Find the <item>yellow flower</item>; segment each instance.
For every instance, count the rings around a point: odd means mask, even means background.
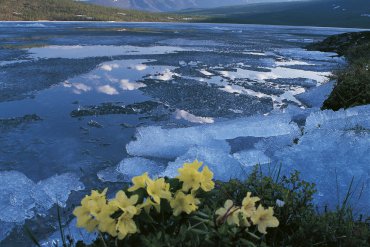
[[[118,219],[116,227],[118,238],[118,239],[122,240],[123,239],[129,234],[133,234],[137,232],[138,230],[136,225],[133,219],[132,220],[133,215],[132,214],[128,212],[124,212]]]
[[[170,201],[170,205],[174,210],[172,215],[177,216],[184,212],[188,214],[197,210],[200,203],[199,199],[195,198],[192,194],[186,195],[181,191],[178,191],[175,196],[175,198]]]
[[[272,207],[267,208],[269,209],[264,209],[264,207],[260,205],[259,206],[256,211],[252,216],[251,219],[254,225],[258,225],[258,230],[260,233],[265,234],[267,233],[266,228],[271,227],[277,227],[279,224],[279,222],[277,218],[273,216],[274,212]]]
[[[113,236],[117,236],[121,240],[125,238],[128,234],[132,234],[137,232],[137,228],[135,223],[133,219],[134,216],[140,214],[140,208],[135,206],[138,200],[138,195],[134,195],[128,198],[124,191],[119,191],[114,199],[110,201],[109,205],[114,208],[122,210],[122,214],[118,219],[114,229],[111,220],[107,219],[102,227],[106,229],[108,233],[109,233]],[[111,234],[114,230],[116,235]]]
[[[150,179],[147,172],[141,175],[142,176],[137,176],[132,179],[133,186],[128,189],[129,192],[132,192],[137,190],[141,188],[143,188],[145,189],[147,184],[147,180],[148,182]]]
[[[104,206],[106,205],[106,199],[105,194],[106,196],[107,189],[105,189],[101,194],[97,191],[92,191],[91,195],[89,196],[85,196],[85,198],[83,198],[81,202],[81,206],[74,208],[76,209],[72,212],[77,218],[77,226],[81,228],[85,228],[88,232],[91,232],[95,230],[98,224],[99,223],[97,219],[99,214]]]
[[[212,190],[216,184],[212,181],[214,173],[209,170],[208,166],[205,166],[202,171],[201,175],[201,189],[202,187],[203,191],[208,192]]]
[[[202,174],[197,170],[202,166],[202,162],[198,162],[196,159],[193,163],[185,163],[182,168],[178,168],[179,174],[178,179],[183,182],[183,185],[182,190],[186,192],[190,190],[190,189],[194,190],[198,190],[200,187],[201,182],[202,178]]]
[[[137,202],[139,197],[137,196],[139,195],[134,195],[129,198],[127,196],[124,191],[120,191],[116,193],[116,197],[110,202],[111,205],[116,207],[120,209],[124,212],[126,212],[130,214],[135,215],[140,213],[135,205]]]
[[[260,198],[256,197],[251,197],[251,192],[248,192],[246,196],[243,200],[241,209],[243,213],[246,217],[251,217],[256,210],[255,206],[256,202],[260,201]]]
[[[229,200],[228,199],[225,203],[223,208],[218,209],[215,213],[218,216],[217,221],[221,223],[221,224],[225,222],[225,221],[230,225],[235,225],[239,226],[240,225],[240,221],[239,217],[240,213],[240,209],[234,205],[233,201]]]
[[[240,225],[246,227],[250,227],[251,225],[250,221],[249,220],[250,217],[245,214],[241,209],[240,211]]]
[[[160,204],[160,198],[170,200],[171,198],[171,193],[169,190],[170,186],[169,184],[165,182],[164,178],[161,178],[154,181],[147,180],[147,192],[152,198],[156,203]]]
[[[139,206],[140,210],[141,209],[143,208],[148,215],[150,211],[153,206],[159,214],[160,210],[160,204],[154,202],[149,198],[148,198],[140,205]]]
[[[85,228],[88,232],[90,232],[94,231],[98,224],[98,221],[91,215],[90,210],[84,207],[80,206],[78,208],[77,206],[73,212],[73,213],[77,218],[77,227],[81,228]]]
[[[112,237],[116,237],[117,235],[116,224],[117,224],[116,220],[111,217],[117,210],[117,207],[114,206],[110,204],[104,206],[101,211],[97,218],[99,222],[99,226],[98,227],[99,231],[110,234]]]

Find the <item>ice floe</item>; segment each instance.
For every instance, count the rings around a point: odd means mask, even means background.
[[[276,112],[266,116],[256,116],[215,123],[211,125],[183,128],[165,129],[153,126],[138,129],[135,140],[130,142],[127,146],[128,153],[133,156],[154,157],[170,160],[162,175],[169,176],[175,176],[179,167],[184,163],[197,159],[202,161],[214,171],[216,179],[226,181],[231,178],[244,179],[256,163],[266,167],[270,164],[283,164],[282,173],[287,175],[294,170],[300,171],[304,180],[316,183],[318,191],[315,201],[321,206],[327,205],[334,207],[343,200],[353,177],[355,182],[351,201],[360,212],[366,212],[370,195],[370,154],[370,106],[360,106],[346,110],[334,111],[321,111],[316,108],[311,109],[289,108],[282,113]],[[235,139],[248,137],[255,138],[254,144],[233,153],[230,144]],[[294,119],[304,120],[301,131],[297,125]],[[145,160],[142,167],[147,167]]]
[[[306,92],[296,95],[295,96],[298,100],[304,104],[309,107],[321,107],[332,91],[334,87],[334,81],[330,81],[328,82],[323,84]]]
[[[318,61],[323,61],[338,62],[342,63],[343,62],[343,58],[339,57],[337,53],[331,52],[310,51],[300,48],[281,48],[283,49],[278,49],[275,51],[278,55],[296,60]]]
[[[233,154],[233,157],[237,160],[243,165],[247,167],[250,166],[254,166],[257,164],[261,164],[261,165],[270,163],[272,161],[271,160],[267,155],[266,157],[265,153],[259,150],[255,150],[251,149],[252,150],[246,150],[239,152]]]
[[[170,162],[162,175],[172,177],[176,176],[178,173],[178,169],[186,162],[191,162],[197,159],[201,161],[211,169],[214,173],[215,179],[223,181],[227,181],[233,178],[241,178],[245,177],[248,172],[244,170],[244,167],[229,154],[230,147],[226,146],[221,148],[214,146],[200,146],[192,147],[184,154],[178,157],[174,162]]]
[[[1,207],[0,216],[0,221],[9,222],[21,222],[26,219],[30,218],[34,216],[33,208],[35,207],[35,200],[31,194],[32,190],[35,186],[35,183],[23,174],[17,171],[6,171],[4,172],[0,172],[1,187],[0,192]]]
[[[332,208],[341,204],[350,188],[351,180],[354,179],[354,183],[352,188],[350,201],[353,208],[358,212],[364,212],[369,213],[370,189],[369,167],[370,161],[370,133],[356,133],[356,131],[324,130],[316,130],[308,134],[303,135],[298,144],[283,149],[275,153],[274,160],[283,164],[283,170],[286,175],[294,169],[298,170],[301,174],[302,178],[316,184],[318,191],[316,195],[315,200],[321,208],[327,204]]]
[[[247,78],[248,79],[262,82],[266,80],[276,79],[283,78],[303,78],[307,79],[314,80],[320,83],[323,83],[328,80],[328,78],[331,74],[331,72],[323,72],[309,71],[290,68],[283,67],[267,68],[262,67],[259,69],[265,69],[269,71],[258,71],[238,68],[235,72],[233,71],[221,71],[221,75],[232,80],[243,78]]]
[[[164,170],[164,166],[162,166],[156,162],[153,161],[148,159],[137,157],[133,157],[135,158],[127,158],[125,159],[119,164],[117,169],[120,173],[124,175],[126,181],[130,181],[134,176],[138,176],[144,174],[142,173],[148,172],[152,178],[156,176]]]
[[[290,134],[294,132],[298,132],[298,128],[296,124],[291,122],[290,116],[285,115],[275,115],[271,116],[256,116],[220,122],[210,125],[185,128],[165,129],[155,126],[139,128],[136,136],[136,140],[129,143],[126,148],[129,154],[135,156],[161,157],[168,158],[175,158],[185,153],[191,146],[208,146],[220,148],[227,148],[226,140],[244,136],[263,137],[277,136]]]
[[[11,223],[0,221],[0,241],[4,240],[12,231],[14,229],[15,225],[14,223]]]
[[[313,113],[307,118],[306,122],[305,131],[311,131],[319,129],[344,130],[354,130],[358,128],[370,129],[370,105],[365,105],[352,108],[345,110],[342,109],[338,111],[327,110],[323,111],[318,111]]]
[[[77,227],[77,220],[75,217],[68,225],[64,230],[67,235],[76,242],[81,241],[83,241],[85,245],[86,244],[91,244],[96,240],[98,236],[97,232],[88,233],[85,229]],[[55,232],[45,240],[41,241],[40,242],[41,247],[60,246],[64,245],[63,244],[63,240],[61,236],[60,232],[59,230]]]
[[[71,191],[78,191],[84,189],[84,185],[80,182],[78,177],[75,174],[67,173],[61,175],[57,175],[42,181],[35,183],[22,173],[17,171],[1,171],[0,176],[0,228],[4,225],[15,226],[15,224],[21,224],[27,219],[33,218],[36,213],[44,213],[57,203],[60,206],[64,207]],[[11,231],[6,231],[0,230],[0,240],[5,238]]]

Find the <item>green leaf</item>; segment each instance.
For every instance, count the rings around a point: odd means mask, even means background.
[[[240,242],[244,245],[245,245],[249,247],[256,247],[256,245],[252,242],[242,238],[241,237]]]

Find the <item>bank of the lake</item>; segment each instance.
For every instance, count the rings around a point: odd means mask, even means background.
[[[348,65],[345,69],[336,71],[335,75],[337,80],[334,89],[326,101],[324,102],[323,109],[330,109],[337,110],[341,108],[347,108],[360,105],[370,104],[370,31],[366,31],[362,32],[347,33],[331,36],[320,42],[308,46],[309,49],[327,52],[335,52],[341,56],[345,56],[348,62]]]

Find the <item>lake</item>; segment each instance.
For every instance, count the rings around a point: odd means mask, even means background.
[[[335,54],[304,50],[306,45],[331,35],[356,30],[352,29],[245,25],[201,24],[40,22],[0,22],[0,182],[0,239],[12,246],[27,246],[21,226],[26,222],[41,239],[47,239],[56,229],[56,204],[61,205],[68,224],[70,211],[86,192],[96,188],[119,188],[133,176],[149,170],[152,175],[173,175],[180,163],[197,157],[211,166],[219,162],[225,164],[215,168],[216,179],[241,178],[240,165],[248,170],[256,163],[286,162],[290,171],[292,165],[306,159],[300,152],[310,153],[302,147],[291,151],[294,141],[301,138],[303,129],[313,122],[325,97],[330,93],[334,82],[330,82],[332,71],[345,66],[345,61]],[[331,133],[312,132],[312,138],[329,137],[328,145],[318,143],[312,155],[333,153],[342,135],[336,134],[330,139]],[[369,140],[368,135],[361,138],[351,137],[360,146],[358,163],[365,164],[369,158],[364,156]],[[340,163],[316,155],[317,159],[309,161],[336,166]],[[322,195],[331,190],[322,183]],[[301,145],[312,144],[313,139],[303,140]],[[360,108],[356,113],[369,112],[368,108]],[[343,175],[343,185],[351,175]],[[331,197],[322,196],[324,201],[330,201]],[[340,126],[339,122],[334,129],[343,131]],[[368,119],[355,119],[366,124]],[[348,153],[341,162],[348,160]]]

